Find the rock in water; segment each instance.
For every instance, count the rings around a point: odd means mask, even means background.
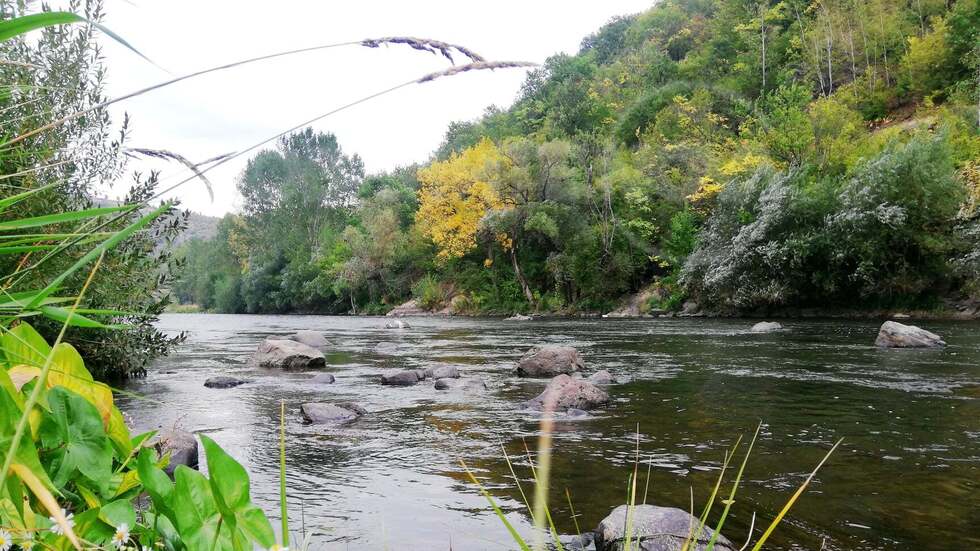
[[[221,389],[228,388],[232,388],[246,383],[247,381],[230,376],[221,375],[208,378],[204,383],[204,387]]]
[[[532,316],[525,315],[518,313],[516,313],[510,317],[506,318],[505,317],[505,321],[529,321],[534,320]]]
[[[515,372],[520,376],[531,377],[553,377],[560,374],[569,374],[584,368],[584,362],[576,349],[569,346],[546,346],[531,348],[519,361]]]
[[[434,388],[438,390],[454,390],[469,391],[486,390],[487,386],[485,382],[479,379],[466,379],[443,378],[435,380]]]
[[[940,336],[915,326],[902,324],[892,321],[886,321],[881,326],[875,343],[878,347],[891,348],[933,348],[947,346]]]
[[[315,368],[325,366],[325,357],[320,351],[310,346],[293,340],[279,339],[266,339],[259,346],[254,356],[254,360],[260,367],[275,368]]]
[[[777,322],[763,321],[765,322],[759,322],[752,326],[751,331],[754,333],[765,333],[779,331],[783,329],[783,326]]]
[[[408,329],[412,327],[408,323],[401,320],[393,320],[386,323],[385,326],[386,329]]]
[[[401,371],[388,374],[382,375],[381,380],[381,384],[395,386],[411,386],[417,384],[420,380],[419,375],[416,371],[411,370],[407,371]]]
[[[310,330],[301,330],[289,337],[289,339],[306,345],[315,348],[319,348],[326,347],[329,343],[322,333]]]
[[[426,377],[438,380],[438,379],[449,378],[460,378],[460,371],[454,366],[437,366],[425,370]]]
[[[329,424],[338,425],[347,423],[356,419],[366,413],[364,409],[354,404],[348,403],[331,404],[327,403],[306,403],[301,405],[301,413],[306,421],[313,424]]]
[[[601,370],[588,377],[587,380],[592,383],[598,385],[609,385],[615,383],[616,381],[608,370]]]
[[[648,505],[635,505],[631,519],[631,537],[634,549],[645,551],[676,551],[681,549],[688,536],[692,525],[697,528],[699,521],[681,509]],[[595,529],[595,542],[597,551],[623,551],[628,505],[619,505]],[[705,526],[697,541],[688,546],[689,551],[704,551],[714,532],[710,527]],[[720,533],[713,548],[716,551],[733,551],[734,545]]]
[[[541,394],[533,399],[523,404],[524,408],[542,410],[547,408],[553,411],[564,411],[571,408],[585,410],[591,409],[607,403],[609,399],[608,394],[589,381],[573,378],[568,375],[562,374],[552,379]]]
[[[335,376],[329,373],[321,373],[314,376],[311,380],[312,383],[321,384],[332,384],[336,381]]]
[[[172,477],[177,465],[184,465],[194,469],[198,468],[199,461],[198,452],[198,446],[195,436],[189,432],[175,429],[171,430],[161,431],[156,435],[151,443],[159,455],[170,454],[169,464],[164,469],[166,473]]]

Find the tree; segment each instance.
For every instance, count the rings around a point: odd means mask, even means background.
[[[490,172],[504,160],[498,148],[489,139],[484,139],[476,145],[452,156],[448,160],[435,162],[417,172],[421,186],[419,193],[419,209],[416,215],[416,223],[422,231],[437,247],[437,256],[443,260],[461,257],[476,247],[476,235],[480,221],[488,211],[501,208],[505,206],[490,180]]]

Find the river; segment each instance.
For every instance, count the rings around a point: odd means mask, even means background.
[[[580,528],[591,529],[625,498],[639,438],[641,487],[650,468],[648,503],[688,508],[692,489],[698,511],[708,496],[727,448],[764,423],[724,533],[732,540],[743,542],[755,512],[757,535],[838,438],[846,439],[772,537],[766,549],[911,550],[980,549],[980,441],[980,323],[924,322],[919,325],[943,335],[950,346],[941,350],[880,350],[873,346],[878,323],[846,320],[788,320],[783,333],[750,334],[748,320],[692,319],[646,320],[570,319],[521,322],[466,318],[411,318],[408,330],[384,330],[385,318],[355,317],[167,314],[158,325],[166,331],[186,331],[189,339],[171,356],[155,362],[146,378],[129,382],[120,406],[137,430],[174,426],[211,435],[251,472],[253,496],[278,527],[278,425],[280,400],[286,401],[287,473],[291,530],[313,533],[314,549],[515,549],[514,543],[458,462],[462,458],[484,483],[521,533],[530,534],[530,522],[500,446],[513,456],[525,491],[532,487],[523,445],[536,446],[538,418],[515,404],[539,393],[545,382],[514,377],[514,362],[533,344],[568,344],[580,349],[590,373],[603,368],[633,381],[608,387],[612,403],[584,419],[560,418],[555,425],[551,514],[562,533],[576,532],[565,491],[569,492]],[[311,372],[250,368],[247,359],[264,337],[289,334],[298,329],[321,330],[329,340],[326,369],[338,378],[333,385],[310,384]],[[444,364],[457,365],[466,377],[483,377],[490,389],[478,394],[435,390],[430,380],[413,387],[382,387],[378,375],[388,368],[421,368]],[[302,424],[298,406],[307,401],[355,401],[370,412],[347,427],[332,429]],[[209,376],[228,373],[251,381],[233,389],[207,389],[202,384]]]

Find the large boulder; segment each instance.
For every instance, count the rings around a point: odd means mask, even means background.
[[[387,313],[386,316],[392,317],[428,315],[428,312],[421,307],[415,299],[412,299],[394,308]]]
[[[483,380],[479,379],[440,378],[436,380],[434,386],[435,390],[448,390],[471,391],[487,390],[487,385]]]
[[[319,348],[326,347],[329,343],[322,333],[310,330],[299,330],[293,335],[289,337],[289,339],[306,345],[315,348]]]
[[[301,405],[301,412],[306,422],[314,424],[325,424],[338,425],[350,422],[365,414],[367,412],[361,407],[351,403],[340,403],[336,404],[324,403],[305,403]]]
[[[607,403],[609,399],[609,395],[594,384],[585,380],[572,378],[568,375],[562,374],[552,379],[541,394],[522,405],[528,409],[559,411],[564,411],[570,408],[585,410],[592,409]]]
[[[631,517],[631,534],[632,548],[644,551],[679,551],[693,530],[697,529],[698,519],[678,508],[662,507],[651,505],[635,505]],[[597,551],[623,551],[625,544],[628,505],[619,505],[595,529],[595,542]],[[688,548],[691,551],[705,551],[714,531],[706,525],[698,537]],[[713,548],[716,551],[733,551],[736,547],[726,538],[719,533]]]
[[[457,367],[453,366],[436,366],[431,368],[426,369],[424,373],[427,378],[437,379],[450,378],[460,378],[460,373]]]
[[[320,351],[310,346],[293,340],[281,339],[265,339],[259,346],[254,356],[254,360],[260,367],[277,368],[315,368],[325,366],[325,357]]]
[[[247,381],[231,376],[223,375],[219,375],[208,378],[204,383],[204,386],[210,388],[215,388],[219,389],[232,388],[246,383]]]
[[[938,335],[915,326],[907,325],[892,321],[885,321],[880,328],[875,343],[878,347],[889,348],[933,348],[946,346],[945,341]]]
[[[532,348],[519,360],[516,371],[519,376],[544,378],[551,377],[561,374],[568,374],[576,372],[584,367],[584,362],[577,350],[569,346],[545,346]]]
[[[772,332],[779,331],[783,329],[783,327],[780,323],[776,322],[763,321],[755,324],[751,327],[751,332],[756,333],[767,333]]]
[[[170,462],[164,469],[166,473],[172,477],[174,472],[178,465],[183,465],[197,470],[199,464],[198,445],[196,438],[191,432],[175,429],[159,432],[150,443],[161,457],[166,454],[170,455]]]
[[[414,370],[407,370],[388,373],[381,376],[381,384],[393,386],[411,386],[416,384],[420,381],[419,373]]]

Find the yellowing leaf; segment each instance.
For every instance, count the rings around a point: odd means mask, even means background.
[[[66,516],[54,497],[37,476],[27,467],[19,463],[15,463],[10,466],[11,471],[29,488],[59,526],[64,534],[76,549],[81,549],[81,545],[71,526],[68,522]]]

